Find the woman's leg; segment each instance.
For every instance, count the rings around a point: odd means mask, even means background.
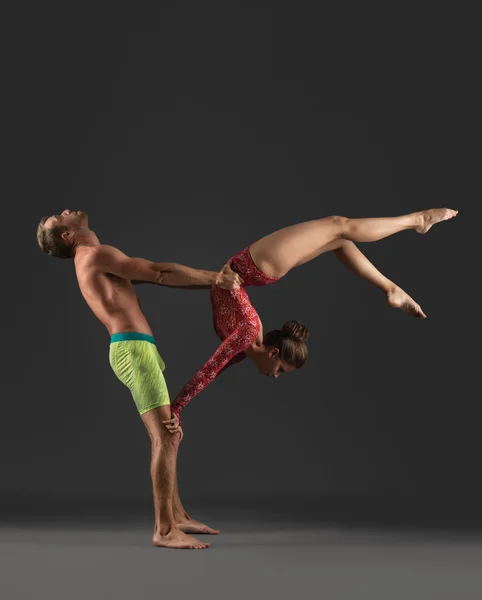
[[[427,317],[421,308],[407,293],[381,273],[356,246],[353,242],[346,240],[338,240],[327,246],[327,249],[333,251],[337,257],[349,270],[385,292],[388,304],[394,308],[398,308],[405,312],[422,319]]]
[[[373,242],[384,238],[406,229],[414,229],[421,233],[426,233],[435,223],[455,217],[458,211],[448,209],[431,209],[397,217],[351,219],[339,216],[333,216],[293,225],[277,231],[254,243],[250,249],[251,255],[255,263],[262,272],[269,277],[282,277],[292,268],[303,264],[313,259],[326,251],[326,246],[338,239],[344,239],[356,242]]]

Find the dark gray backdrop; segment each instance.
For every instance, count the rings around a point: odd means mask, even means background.
[[[108,335],[80,297],[71,262],[48,258],[36,247],[35,228],[40,217],[68,207],[86,209],[101,240],[136,256],[218,270],[227,258],[269,231],[296,222],[338,213],[352,217],[401,214],[433,205],[460,209],[460,217],[421,236],[410,231],[362,248],[381,270],[415,297],[429,316],[423,323],[386,308],[383,294],[351,275],[330,255],[295,270],[276,285],[249,291],[267,330],[295,317],[310,328],[310,357],[305,369],[274,382],[259,376],[248,361],[227,371],[184,412],[185,434],[179,461],[182,489],[189,498],[309,498],[384,504],[404,502],[440,507],[476,505],[482,491],[479,460],[481,450],[477,336],[480,331],[478,283],[478,187],[473,172],[478,165],[479,103],[477,74],[480,51],[472,15],[424,7],[370,7],[344,4],[212,3],[191,2],[158,7],[74,8],[69,4],[10,7],[2,19],[4,85],[2,95],[4,310],[3,390],[0,416],[1,496],[4,516],[14,510],[31,514],[98,506],[150,505],[149,442],[128,391],[116,379],[108,364]],[[208,293],[142,286],[138,292],[167,366],[166,376],[172,397],[216,348]]]

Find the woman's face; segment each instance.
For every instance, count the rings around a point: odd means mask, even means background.
[[[258,370],[263,375],[277,379],[281,374],[293,371],[296,369],[279,358],[279,350],[276,348],[265,348],[265,350],[259,355]]]

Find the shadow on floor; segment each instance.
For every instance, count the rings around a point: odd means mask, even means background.
[[[291,498],[245,497],[225,497],[188,498],[184,504],[194,517],[215,525],[222,522],[228,523],[239,531],[264,531],[315,530],[388,531],[405,535],[409,533],[433,536],[477,536],[482,538],[482,512],[477,499],[450,501],[443,499],[396,502],[378,501],[356,498],[298,497]],[[32,495],[15,496],[11,495],[0,498],[0,527],[41,527],[45,524],[60,526],[67,523],[69,528],[84,528],[86,523],[95,527],[101,524],[103,529],[137,527],[140,522],[149,525],[152,521],[151,502],[145,499],[117,499],[101,497],[79,498],[42,497]]]

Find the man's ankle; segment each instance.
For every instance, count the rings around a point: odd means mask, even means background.
[[[170,534],[173,529],[176,529],[176,525],[175,521],[171,523],[169,523],[169,522],[156,524],[154,531],[154,535],[164,537]]]
[[[174,519],[175,523],[177,523],[184,522],[190,520],[190,518],[188,514],[184,511],[176,510],[174,510]]]

